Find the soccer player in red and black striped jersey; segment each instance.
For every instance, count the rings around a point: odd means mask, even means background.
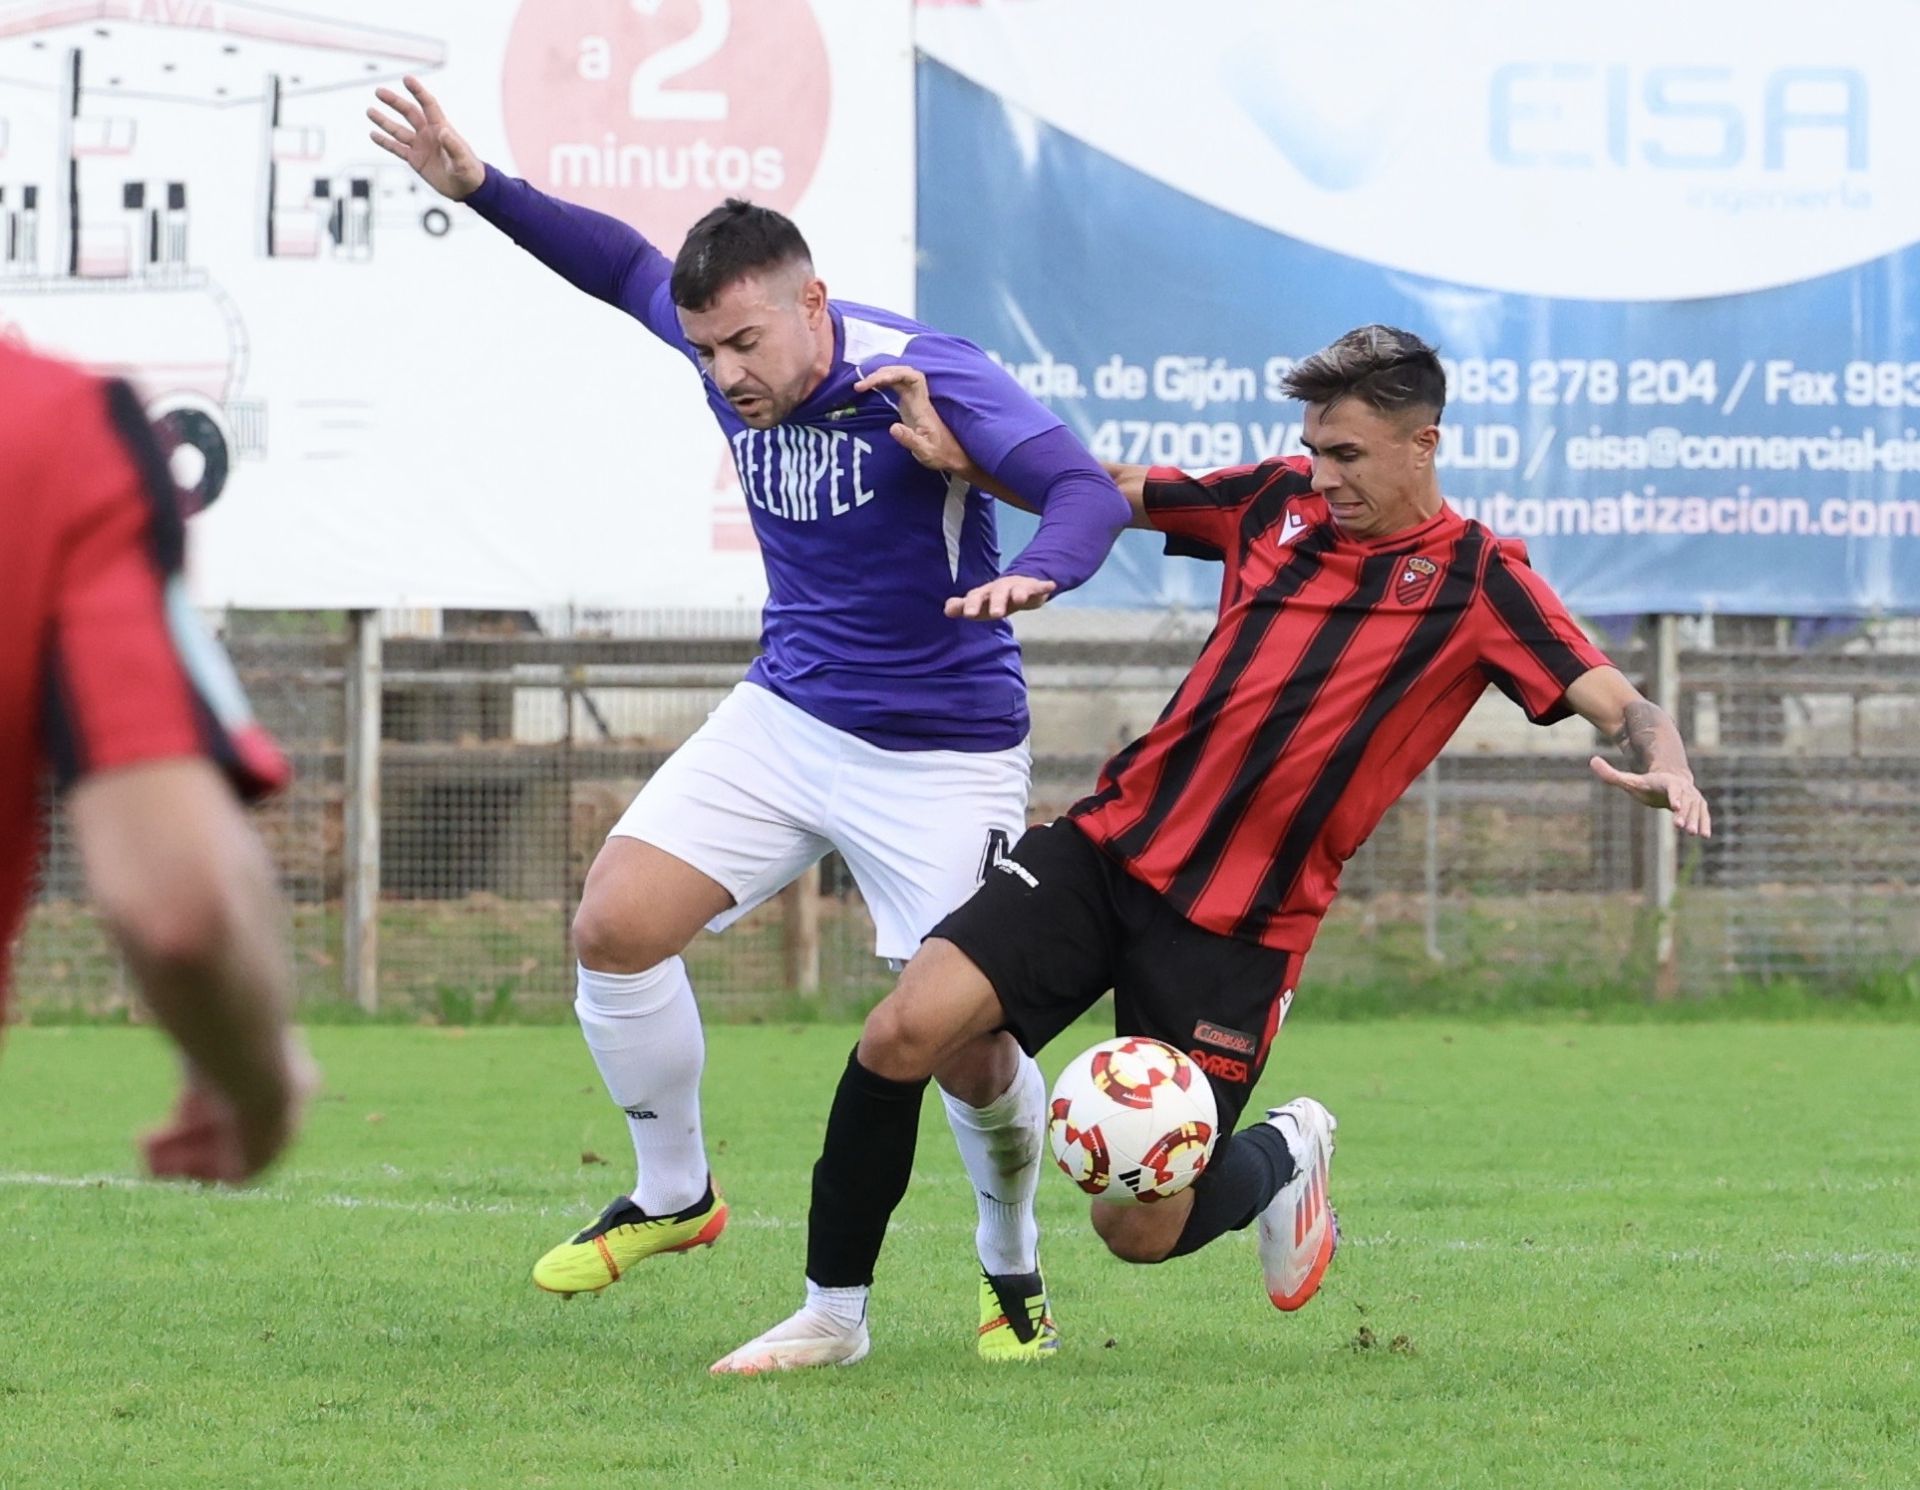
[[[1093,1226],[1116,1256],[1143,1263],[1185,1254],[1258,1220],[1266,1292],[1279,1309],[1298,1309],[1316,1292],[1338,1238],[1326,1190],[1335,1119],[1314,1098],[1300,1097],[1232,1134],[1267,1057],[1344,864],[1493,683],[1542,725],[1578,713],[1630,752],[1630,771],[1593,758],[1594,773],[1703,837],[1711,825],[1675,726],[1588,641],[1518,544],[1456,515],[1443,500],[1434,463],[1446,379],[1434,350],[1406,331],[1374,325],[1354,331],[1295,368],[1287,391],[1307,404],[1303,440],[1311,454],[1197,477],[1166,469],[1114,468],[1140,525],[1165,532],[1169,549],[1224,565],[1219,620],[1193,668],[1154,725],[1104,766],[1096,790],[1057,822],[1030,830],[967,904],[938,925],[866,1025],[837,1092],[813,1186],[807,1269],[811,1295],[864,1300],[889,1216],[909,1180],[920,1098],[929,1073],[957,1042],[1002,1027],[1035,1052],[1112,988],[1118,1033],[1152,1036],[1187,1052],[1211,1080],[1223,1135],[1208,1167],[1191,1188],[1156,1206],[1093,1206]],[[750,1372],[858,1358],[820,1345],[828,1331],[806,1310],[717,1363],[717,1372]],[[972,469],[907,368],[889,376],[903,403],[898,439],[936,468]]]
[[[182,1093],[169,1123],[144,1141],[147,1166],[155,1175],[237,1183],[261,1171],[291,1138],[311,1071],[287,1024],[291,971],[274,871],[235,794],[258,796],[284,782],[287,765],[271,739],[253,723],[226,659],[187,601],[180,575],[185,537],[165,459],[130,389],[0,343],[0,666],[0,1021],[4,1021],[10,948],[24,912],[38,851],[40,795],[49,770],[61,789],[96,907],[121,946],[146,1000],[187,1061]]]

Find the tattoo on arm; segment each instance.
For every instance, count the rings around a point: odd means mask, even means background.
[[[1624,706],[1623,723],[1616,742],[1626,750],[1634,770],[1641,773],[1651,769],[1654,750],[1667,722],[1663,711],[1648,700],[1638,698]]]

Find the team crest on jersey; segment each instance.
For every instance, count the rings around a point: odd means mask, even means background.
[[[1405,562],[1396,578],[1394,591],[1395,599],[1402,604],[1411,604],[1422,598],[1433,584],[1438,573],[1438,567],[1432,560],[1419,556],[1411,556]]]

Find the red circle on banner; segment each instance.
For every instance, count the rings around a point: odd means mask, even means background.
[[[630,221],[671,254],[690,224],[727,196],[741,196],[785,212],[797,202],[817,169],[826,134],[831,89],[825,45],[809,0],[523,0],[510,32],[503,78],[503,116],[518,171],[542,190]]]

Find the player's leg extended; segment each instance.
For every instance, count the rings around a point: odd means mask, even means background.
[[[749,1374],[819,1365],[851,1365],[867,1354],[866,1299],[889,1219],[906,1190],[913,1164],[921,1099],[931,1075],[954,1051],[1000,1024],[1002,1009],[985,975],[951,944],[931,938],[906,967],[894,991],[870,1015],[839,1083],[829,1115],[823,1152],[813,1171],[807,1261],[807,1302],[793,1316],[715,1363],[716,1374]]]
[[[1265,1288],[1276,1308],[1295,1310],[1315,1295],[1337,1243],[1337,1224],[1325,1194],[1336,1120],[1313,1098],[1297,1098],[1237,1132],[1232,1131],[1262,1072],[1292,996],[1304,955],[1222,937],[1186,922],[1142,886],[1131,919],[1146,932],[1131,940],[1116,987],[1116,1026],[1119,1033],[1148,1035],[1180,1047],[1209,1075],[1223,1131],[1209,1166],[1189,1190],[1158,1206],[1093,1206],[1093,1225],[1111,1251],[1126,1260],[1150,1263],[1194,1252],[1223,1234],[1258,1222]]]
[[[1258,1220],[1263,1276],[1270,1301],[1281,1310],[1295,1310],[1314,1297],[1337,1245],[1338,1229],[1326,1190],[1336,1120],[1318,1101],[1303,1096],[1268,1112],[1266,1119],[1221,1138],[1211,1163],[1190,1189],[1154,1206],[1091,1205],[1092,1226],[1112,1253],[1124,1260],[1151,1264],[1194,1252],[1226,1232],[1240,1230]]]
[[[835,837],[875,918],[877,954],[905,961],[938,922],[973,894],[1022,831],[1030,778],[1030,754],[1025,745],[997,752],[887,752],[854,743],[830,805]],[[996,1034],[968,1043],[933,1073],[976,1201],[980,1315],[979,1354],[988,1359],[1031,1359],[1052,1351],[1057,1344],[1039,1266],[1034,1200],[1044,1146],[1046,1086],[1037,1066],[1008,1034]]]
[[[573,930],[579,961],[575,1009],[580,1027],[611,1098],[624,1112],[636,1158],[636,1187],[613,1201],[598,1219],[544,1255],[535,1266],[534,1282],[548,1291],[569,1294],[607,1287],[638,1261],[659,1252],[711,1244],[725,1224],[726,1208],[712,1190],[701,1133],[699,1084],[704,1062],[704,1032],[680,951],[699,928],[732,905],[732,895],[716,881],[652,844],[628,837],[610,837],[591,868]]]
[[[1121,1207],[1094,1203],[1090,1209],[1094,1228],[1113,1254],[1131,1262],[1152,1263],[1194,1252],[1227,1231],[1243,1229],[1257,1220],[1264,1283],[1271,1303],[1285,1311],[1297,1310],[1315,1295],[1338,1244],[1338,1226],[1326,1193],[1336,1119],[1314,1098],[1302,1097],[1269,1111],[1265,1120],[1222,1138],[1210,1166],[1190,1189],[1159,1205]]]

